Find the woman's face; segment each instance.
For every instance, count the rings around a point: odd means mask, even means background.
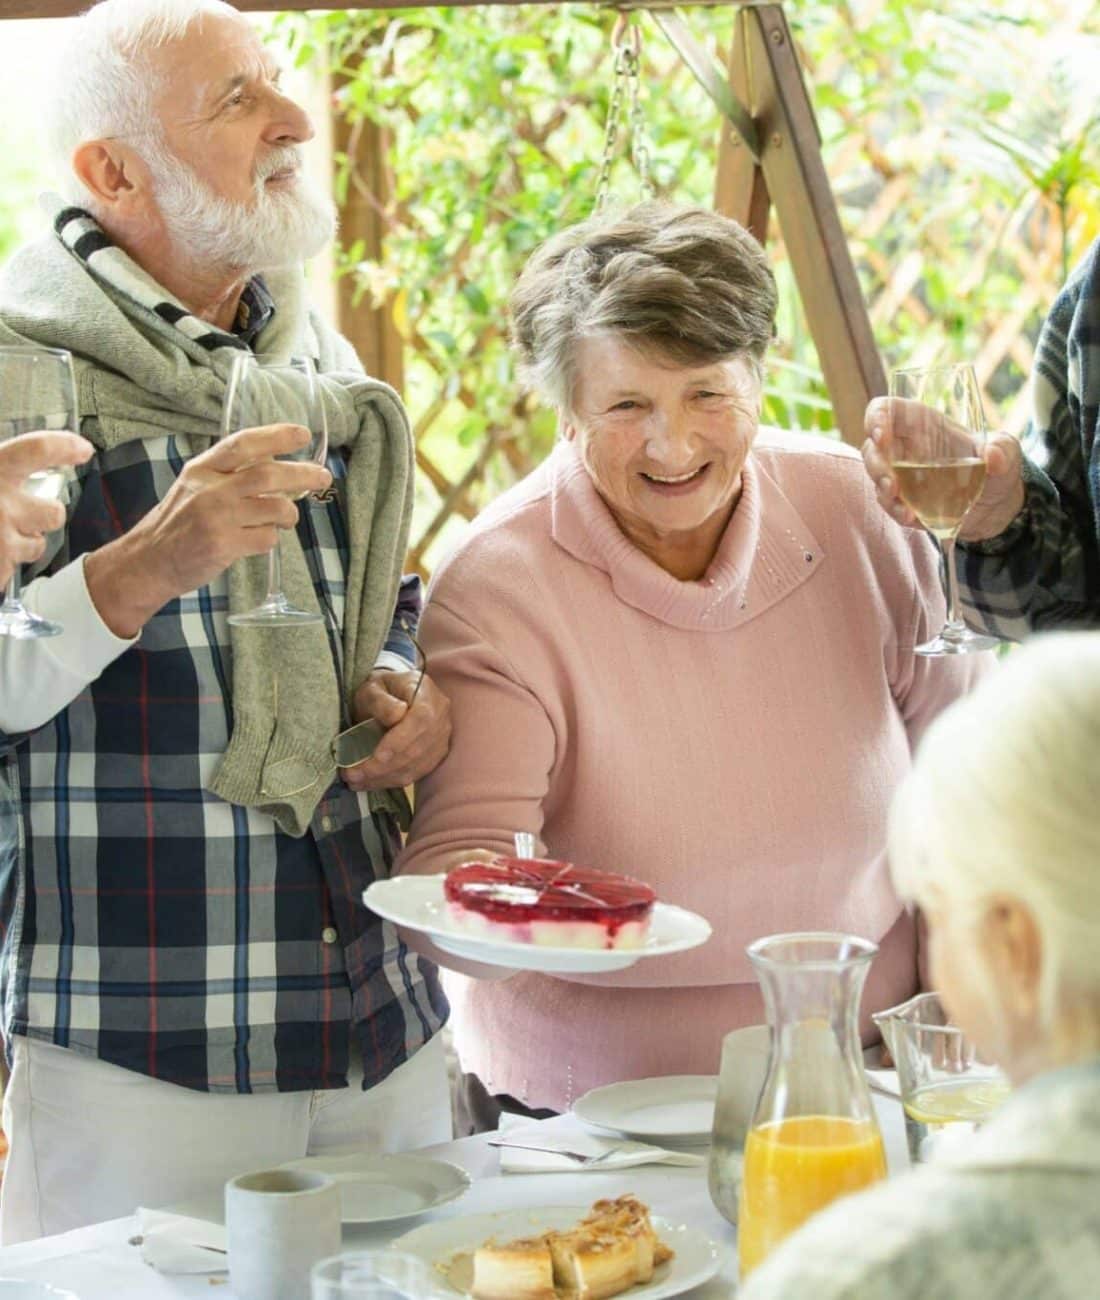
[[[683,580],[701,577],[714,554],[740,491],[742,469],[757,431],[762,388],[749,359],[740,356],[698,365],[673,364],[641,351],[616,335],[582,339],[577,346],[573,409],[563,430],[566,437],[575,441],[587,471],[624,533],[656,562]]]
[[[926,908],[930,937],[929,951],[932,979],[952,1020],[972,1039],[984,1059],[997,1062],[1016,1081],[1029,1077],[1046,1064],[1038,1011],[1041,947],[1033,915],[1017,899],[994,900],[979,918],[958,907]]]

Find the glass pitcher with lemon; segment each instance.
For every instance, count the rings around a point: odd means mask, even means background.
[[[845,934],[812,932],[772,936],[756,941],[747,950],[763,992],[772,1035],[767,1073],[745,1140],[738,1217],[740,1271],[743,1278],[785,1238],[812,1215],[837,1198],[859,1190],[887,1176],[885,1151],[864,1074],[858,1031],[858,1010],[863,985],[877,945]]]

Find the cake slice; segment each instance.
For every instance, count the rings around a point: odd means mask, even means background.
[[[550,1247],[545,1237],[519,1239],[502,1245],[490,1240],[474,1252],[473,1261],[474,1277],[470,1294],[478,1300],[559,1300],[554,1285],[554,1274]]]
[[[443,887],[451,923],[464,932],[488,939],[548,946],[593,949],[637,949],[645,944],[656,898],[653,888],[629,877],[552,860],[497,857],[494,861],[462,864],[448,872]]]

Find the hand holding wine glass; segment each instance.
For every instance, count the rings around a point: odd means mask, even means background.
[[[27,433],[0,445],[0,587],[6,587],[16,565],[31,563],[42,555],[45,547],[45,534],[63,527],[66,511],[55,493],[64,487],[64,475],[70,467],[85,463],[94,452],[92,445],[77,435],[65,432]]]
[[[63,503],[72,465],[86,458],[84,440],[62,432],[77,428],[77,399],[71,356],[67,351],[30,346],[0,346],[0,444],[10,469],[23,478],[22,500],[5,501],[5,530],[10,518],[15,532],[4,540],[14,543],[6,596],[0,611],[0,634],[29,639],[60,635],[62,626],[27,612],[20,599],[20,563],[39,554],[38,536],[48,528],[63,525],[64,515],[26,501],[28,496],[40,503]],[[27,436],[40,435],[35,443]]]
[[[242,352],[234,361],[223,407],[223,434],[228,435],[239,430],[280,422],[303,427],[309,434],[309,440],[298,450],[280,455],[278,459],[312,463],[324,467],[329,447],[323,404],[314,367],[308,357],[270,358]],[[279,545],[277,541],[269,553],[268,591],[263,602],[250,611],[230,615],[229,622],[237,626],[298,626],[323,622],[321,614],[294,607],[283,592]],[[292,499],[300,499],[308,493],[287,494]]]
[[[993,648],[997,639],[969,630],[961,616],[953,555],[962,522],[981,495],[987,476],[985,421],[976,377],[970,365],[899,369],[891,374],[888,436],[879,442],[902,501],[940,544],[946,568],[948,604],[947,621],[938,636],[916,648],[917,653],[934,657],[961,654]]]

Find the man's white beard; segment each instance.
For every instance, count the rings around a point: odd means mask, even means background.
[[[191,259],[244,274],[299,264],[318,252],[333,235],[336,227],[335,206],[300,172],[294,186],[273,192],[265,184],[266,178],[280,171],[301,168],[300,152],[293,145],[274,148],[253,177],[255,196],[251,206],[221,198],[186,164],[158,144],[146,158],[153,176],[156,200],[173,239]]]

